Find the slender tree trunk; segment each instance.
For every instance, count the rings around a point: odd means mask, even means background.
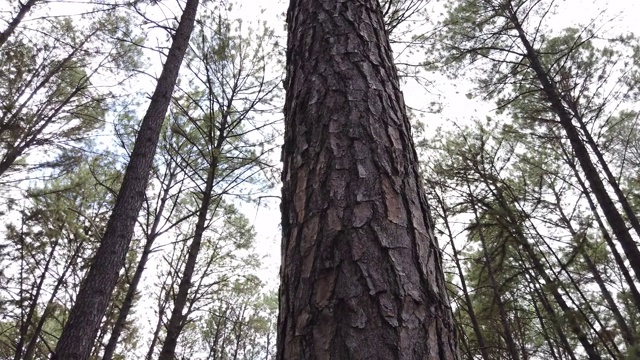
[[[444,279],[441,259],[417,165],[417,157],[378,0],[292,0],[288,11],[287,92],[285,107],[285,131],[282,212],[283,238],[277,359],[439,359],[459,359],[456,336]]]
[[[102,358],[104,360],[111,360],[116,350],[119,338],[126,324],[126,320],[133,306],[136,293],[139,284],[154,243],[158,234],[158,228],[167,202],[174,177],[172,169],[169,169],[170,174],[166,184],[163,190],[161,199],[150,230],[147,237],[144,247],[131,282],[128,288],[116,322],[113,328]]]
[[[549,335],[545,321],[541,313],[536,301],[532,299],[532,305],[534,309],[537,318],[542,330],[541,334],[545,340],[549,348],[549,352],[554,360],[559,360],[557,353],[556,355],[555,347]]]
[[[24,345],[28,335],[28,331],[31,325],[38,303],[42,289],[48,273],[51,261],[54,257],[59,241],[56,239],[52,245],[44,265],[42,272],[35,289],[35,293],[30,298],[31,302],[27,313],[26,318],[22,319],[22,323],[20,327],[19,338],[18,342],[16,345],[14,355],[14,360],[20,360],[22,357]]]
[[[112,214],[107,224],[105,232],[87,276],[81,287],[76,300],[51,360],[85,360],[89,355],[103,316],[107,308],[111,294],[116,285],[118,274],[123,267],[131,238],[133,234],[136,219],[142,205],[160,133],[176,81],[194,26],[199,0],[187,0],[182,16],[157,85],[135,141],[134,146]]]
[[[578,110],[575,101],[569,101],[569,107],[572,111],[588,144],[598,160],[610,185],[614,191],[628,219],[638,236],[640,236],[640,222],[628,201],[626,196],[622,191],[617,180],[611,171],[597,143],[593,138],[584,121],[582,116]]]
[[[52,310],[60,289],[66,281],[66,276],[68,272],[77,260],[78,257],[85,244],[81,243],[76,246],[71,257],[64,267],[62,272],[59,276],[54,287],[51,291],[48,301],[42,314],[34,330],[30,340],[26,348],[23,359],[26,360],[31,360],[33,357],[36,349],[37,343],[46,322]]]
[[[563,296],[558,290],[557,282],[550,277],[538,255],[521,228],[522,224],[520,217],[516,215],[506,199],[500,186],[494,179],[487,179],[486,177],[482,179],[492,189],[499,208],[496,212],[504,214],[503,218],[497,217],[498,223],[517,240],[530,259],[533,266],[538,275],[542,278],[547,285],[554,299],[562,311],[566,321],[572,331],[581,344],[588,356],[592,360],[600,360],[601,358],[594,345],[588,338],[582,329],[573,311],[566,302]]]
[[[508,12],[513,26],[518,33],[520,40],[524,47],[531,67],[534,71],[553,110],[560,120],[560,124],[565,131],[572,148],[596,198],[601,208],[620,244],[635,273],[636,278],[640,280],[640,251],[635,243],[628,230],[624,220],[609,195],[596,168],[592,162],[587,149],[581,139],[578,131],[572,122],[572,118],[563,104],[557,88],[552,82],[540,61],[537,53],[529,41],[513,8],[509,8]]]
[[[609,248],[620,271],[628,285],[632,296],[632,300],[639,312],[640,312],[640,293],[636,287],[635,282],[628,269],[622,257],[618,251],[602,220],[595,204],[587,188],[574,163],[564,147],[562,149],[568,164],[572,170],[595,218],[603,237]]]
[[[485,266],[493,293],[493,298],[497,305],[501,324],[503,328],[505,341],[507,345],[507,349],[512,360],[519,360],[519,355],[516,344],[513,337],[513,332],[508,317],[499,287],[495,277],[489,254],[487,247],[487,242],[485,238],[484,233],[474,198],[469,184],[467,183],[468,192],[469,192],[471,208],[474,214],[475,220],[478,227],[478,233],[481,243]]]
[[[455,244],[453,234],[448,219],[448,212],[445,201],[438,194],[434,194],[442,211],[442,219],[446,228],[452,249],[454,260],[458,274],[463,294],[467,308],[467,311],[471,321],[473,329],[477,339],[479,348],[481,355],[484,360],[491,360],[488,351],[488,347],[486,343],[473,307],[473,303],[467,287],[464,274]]]
[[[7,28],[0,33],[0,47],[2,47],[13,33],[23,19],[26,15],[31,9],[39,0],[29,0],[24,4],[20,4],[20,8],[18,12],[11,22],[8,24]]]
[[[205,187],[203,192],[193,239],[189,247],[187,260],[185,266],[178,288],[178,293],[175,298],[174,305],[170,319],[167,325],[167,335],[164,342],[158,360],[174,360],[177,343],[180,334],[185,324],[188,312],[184,314],[184,310],[187,304],[189,291],[192,285],[192,279],[198,257],[201,247],[211,203],[213,198],[212,193],[216,175],[218,160],[217,156],[214,156],[208,170]],[[224,138],[220,136],[215,150],[219,150]]]
[[[542,289],[540,289],[539,283],[536,287],[537,279],[528,271],[527,271],[528,276],[530,280],[535,293],[540,301],[544,309],[550,317],[557,335],[558,335],[561,345],[560,349],[565,351],[571,360],[576,360],[576,358],[573,346],[569,344],[567,336],[564,331],[560,324],[562,321],[554,309],[546,295]]]
[[[158,319],[151,341],[145,360],[152,360],[154,352],[156,345],[159,340],[162,327],[164,314],[171,297],[171,289],[167,288],[163,298],[158,300]],[[173,287],[173,284],[169,284],[169,286]]]
[[[583,248],[578,250],[582,258],[597,284],[600,289],[601,293],[613,314],[624,339],[627,345],[634,346],[635,342],[634,336],[619,310],[619,309],[594,263],[592,261],[588,254],[586,249]],[[586,241],[586,234],[584,234],[582,239],[579,238],[579,234],[573,227],[569,219],[562,208],[559,195],[554,190],[558,212],[562,220],[566,225],[573,238],[577,241]],[[611,339],[614,346],[616,345],[614,339]],[[586,304],[589,301],[583,296]],[[572,277],[569,279],[575,284]],[[594,315],[598,315],[593,310]]]
[[[627,324],[619,309],[595,265],[584,249],[582,252],[582,257],[589,270],[601,291],[601,292],[612,312],[625,341],[628,346],[635,346],[636,342],[635,335]]]

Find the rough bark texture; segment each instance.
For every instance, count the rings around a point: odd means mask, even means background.
[[[283,238],[277,359],[459,359],[455,331],[444,283],[441,261],[417,167],[417,159],[388,40],[377,0],[292,0],[288,14],[287,95],[285,107],[285,132],[282,213]]]
[[[124,265],[126,255],[134,229],[136,219],[141,208],[159,138],[160,133],[176,81],[194,26],[199,0],[187,0],[180,22],[178,26],[162,72],[137,136],[128,166],[111,216],[107,224],[105,232],[90,269],[78,295],[55,351],[51,360],[84,360],[88,358],[100,325],[118,278],[118,274]]]

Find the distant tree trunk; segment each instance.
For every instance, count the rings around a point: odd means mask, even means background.
[[[428,207],[420,179],[414,147],[390,47],[377,0],[292,0],[288,11],[287,92],[285,107],[285,131],[282,212],[283,238],[277,359],[459,359],[457,341],[444,279],[440,252],[434,236]]]
[[[595,347],[584,332],[572,308],[569,307],[559,289],[558,282],[551,278],[546,269],[538,253],[523,231],[522,227],[523,225],[522,216],[510,206],[511,202],[504,194],[505,191],[495,177],[484,173],[478,173],[481,179],[491,191],[494,197],[491,202],[484,202],[485,206],[501,216],[496,216],[496,221],[502,229],[510,234],[527,255],[538,277],[542,279],[563,313],[564,318],[569,327],[581,344],[587,354],[589,359],[594,360],[598,360],[602,359]],[[493,209],[491,205],[495,201],[497,208]]]
[[[199,0],[187,0],[180,22],[173,37],[173,41],[148,109],[142,121],[114,208],[106,227],[106,230],[86,278],[82,285],[51,360],[84,360],[88,358],[111,295],[118,279],[118,274],[123,267],[137,217],[142,205],[160,133],[176,81],[194,26]]]
[[[156,345],[160,338],[160,333],[162,329],[164,315],[171,297],[171,287],[173,287],[173,283],[167,285],[167,288],[164,294],[164,297],[158,299],[158,319],[151,341],[145,360],[152,360],[154,352]],[[162,294],[159,295],[162,296]]]
[[[582,115],[577,106],[577,102],[573,99],[565,97],[565,101],[568,102],[568,105],[578,123],[581,130],[588,144],[598,160],[612,189],[613,189],[630,223],[638,236],[640,236],[640,222],[637,217],[621,188],[617,180],[611,171],[606,160],[597,143],[593,138],[583,119]]]
[[[578,250],[589,271],[597,284],[619,327],[626,344],[631,346],[635,346],[635,341],[634,336],[619,310],[619,309],[594,263],[589,256],[585,248],[580,248]],[[554,191],[557,209],[561,219],[565,224],[570,233],[576,241],[586,241],[586,235],[582,234],[582,239],[576,228],[575,230],[568,217],[563,210],[560,197],[558,193]],[[614,339],[607,339],[611,341],[613,346],[616,346]],[[569,274],[571,282],[575,285],[576,283]],[[594,314],[594,317],[598,318],[596,312],[591,309]],[[583,296],[586,305],[589,301]],[[601,323],[601,328],[605,328],[604,327]],[[586,248],[588,245],[584,245]]]
[[[555,347],[551,339],[544,320],[538,306],[536,301],[532,299],[532,305],[534,309],[537,318],[542,330],[541,334],[547,344],[549,348],[549,352],[554,360],[559,360],[555,350]]]
[[[604,239],[610,250],[618,267],[629,287],[631,294],[632,300],[636,308],[640,313],[640,293],[636,287],[635,282],[628,269],[622,257],[618,251],[598,212],[597,208],[586,185],[582,179],[571,157],[563,146],[562,150],[568,164],[571,168],[586,199],[592,212]]]
[[[484,266],[487,270],[487,274],[493,294],[493,300],[495,301],[498,308],[498,312],[504,333],[504,339],[506,343],[509,354],[512,360],[518,360],[520,359],[516,344],[513,337],[513,332],[508,317],[505,305],[502,299],[502,295],[495,277],[490,255],[487,246],[487,242],[485,238],[483,226],[480,222],[478,211],[475,200],[472,195],[470,197],[470,203],[474,216],[477,227],[478,235],[480,239],[481,243],[484,260]],[[467,187],[469,194],[473,194],[470,185],[467,183]]]
[[[192,280],[199,253],[201,248],[209,212],[213,198],[213,187],[215,182],[218,163],[218,156],[214,155],[210,162],[205,183],[205,187],[201,193],[202,199],[198,213],[198,217],[195,228],[193,239],[189,247],[187,259],[185,265],[178,288],[178,292],[174,300],[174,306],[167,327],[167,335],[165,339],[158,360],[174,360],[177,343],[180,334],[186,322],[187,316],[184,311],[188,301],[188,295],[192,285]],[[217,143],[214,149],[214,153],[219,153],[225,139],[223,135],[226,121],[223,121]]]
[[[59,292],[60,288],[66,283],[68,271],[72,268],[80,254],[81,250],[87,245],[83,242],[80,242],[75,248],[73,253],[68,261],[65,265],[62,272],[59,275],[53,288],[50,292],[49,298],[37,324],[31,336],[31,340],[28,343],[22,359],[26,360],[30,360],[33,358],[37,344],[43,330],[45,324],[53,308]]]
[[[21,318],[21,323],[18,341],[15,347],[14,360],[20,360],[22,357],[24,344],[28,336],[28,331],[31,326],[35,314],[40,300],[40,295],[43,289],[43,286],[48,274],[51,261],[54,258],[59,241],[55,239],[51,247],[37,284],[32,291],[33,295],[29,297],[30,302],[28,311],[25,318]],[[24,272],[24,269],[20,270]]]
[[[26,15],[31,9],[39,0],[29,0],[24,4],[20,3],[20,9],[16,15],[8,25],[0,34],[0,47],[2,47],[13,33],[23,19]]]
[[[565,132],[577,159],[594,194],[608,222],[617,238],[635,273],[637,279],[640,280],[640,251],[631,236],[624,220],[608,193],[600,176],[590,157],[587,149],[581,138],[577,129],[572,122],[572,116],[564,106],[558,90],[541,63],[537,52],[530,42],[513,8],[509,8],[508,13],[511,22],[514,28],[518,33],[520,40],[526,51],[526,55],[532,69],[534,71],[552,109],[558,117],[561,125]]]
[[[104,360],[111,360],[116,350],[119,338],[126,324],[126,320],[133,306],[136,293],[152,249],[154,243],[158,235],[158,229],[169,195],[175,175],[171,167],[166,171],[169,173],[167,181],[163,189],[161,199],[150,230],[148,234],[133,277],[129,286],[115,324],[113,328],[102,358]]]
[[[491,358],[488,352],[488,347],[486,343],[480,327],[479,322],[473,307],[473,303],[467,287],[466,281],[455,243],[453,232],[451,229],[448,219],[448,211],[445,202],[439,195],[435,194],[438,204],[442,210],[442,220],[447,231],[447,234],[450,240],[455,265],[458,272],[461,287],[467,308],[467,312],[471,321],[473,329],[477,339],[480,353],[484,360],[490,360]]]
[[[577,360],[574,351],[574,347],[569,344],[566,334],[560,325],[561,320],[551,305],[546,295],[538,286],[536,279],[529,270],[524,270],[530,282],[530,286],[532,287],[542,306],[545,311],[551,318],[552,324],[560,341],[561,345],[559,348],[560,351],[563,350],[567,352],[567,354],[571,360]],[[544,325],[544,320],[536,306],[536,310],[540,323]],[[523,263],[524,269],[528,269],[529,265],[524,260]]]

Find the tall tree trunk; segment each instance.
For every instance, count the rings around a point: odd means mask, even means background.
[[[640,292],[636,287],[635,282],[628,269],[622,257],[618,251],[598,212],[597,208],[586,185],[582,179],[571,157],[563,146],[562,150],[568,165],[570,166],[587,201],[604,239],[608,246],[622,274],[630,289],[632,300],[639,312],[640,312]]]
[[[282,210],[283,238],[277,359],[459,359],[456,336],[444,279],[440,252],[434,236],[428,207],[418,171],[417,160],[391,51],[377,0],[292,0],[288,11],[287,92],[285,107],[285,131]]]
[[[187,0],[162,72],[137,136],[116,202],[101,242],[86,278],[80,289],[76,301],[51,360],[85,360],[89,355],[99,328],[118,278],[118,274],[123,267],[137,217],[142,205],[162,126],[177,78],[194,26],[199,0]]]
[[[86,245],[84,242],[80,242],[76,247],[69,260],[65,265],[62,272],[58,277],[54,286],[50,293],[49,298],[42,314],[32,334],[23,356],[22,359],[26,360],[30,360],[33,358],[37,344],[43,330],[46,321],[48,320],[49,316],[53,310],[56,299],[57,299],[60,288],[66,283],[67,279],[66,275],[75,263],[81,251]]]
[[[480,353],[484,360],[490,360],[491,358],[488,352],[488,348],[480,327],[467,286],[466,281],[455,243],[452,229],[448,220],[448,209],[444,199],[437,194],[434,194],[439,206],[442,210],[442,220],[446,229],[450,242],[456,267],[467,309],[467,312],[471,321],[473,329],[477,339]],[[436,185],[430,184],[432,186]]]
[[[44,265],[41,275],[35,288],[35,293],[29,297],[31,302],[25,318],[20,319],[22,322],[20,328],[18,341],[15,347],[14,360],[20,360],[22,357],[24,344],[28,336],[28,331],[31,325],[39,303],[41,293],[43,289],[43,286],[48,274],[51,262],[55,255],[59,242],[56,238],[52,245]],[[21,271],[25,271],[22,268]]]
[[[508,317],[505,305],[502,299],[502,295],[495,277],[491,262],[491,258],[487,246],[487,242],[484,235],[483,225],[481,224],[475,199],[474,199],[470,185],[467,182],[468,193],[470,197],[469,201],[474,215],[475,221],[478,227],[477,231],[481,242],[482,251],[484,259],[484,263],[493,293],[493,298],[496,303],[501,323],[504,333],[504,339],[506,343],[508,351],[512,360],[519,360],[519,353],[513,337],[513,332]]]
[[[202,201],[198,213],[198,217],[195,228],[193,239],[189,247],[188,254],[183,273],[178,288],[178,292],[175,298],[173,308],[170,319],[167,325],[167,335],[165,339],[158,360],[174,360],[177,343],[180,334],[186,322],[187,315],[184,311],[187,304],[189,291],[192,285],[192,280],[201,246],[212,199],[213,186],[215,181],[218,162],[217,156],[214,156],[211,160],[207,174],[205,187],[202,193]],[[222,129],[216,145],[214,153],[219,153],[224,138],[222,135],[225,126],[223,121]]]
[[[573,310],[569,307],[560,291],[557,281],[551,278],[546,269],[538,254],[531,243],[530,243],[521,227],[523,223],[522,218],[509,206],[510,202],[506,198],[500,185],[494,178],[489,179],[485,176],[483,180],[488,187],[493,189],[493,194],[500,209],[496,209],[496,214],[505,214],[501,217],[496,217],[496,221],[519,243],[528,256],[538,276],[542,278],[549,289],[554,299],[562,311],[566,321],[572,331],[583,347],[589,359],[594,360],[598,360],[602,359],[595,347],[584,332]]]
[[[551,318],[551,322],[561,343],[559,350],[564,350],[571,360],[577,360],[574,351],[574,347],[569,344],[568,339],[561,325],[561,319],[553,308],[545,294],[537,283],[537,278],[533,276],[529,270],[528,271],[529,264],[523,260],[523,265],[526,270],[525,271],[530,281],[530,285],[533,289],[544,309]],[[543,317],[539,316],[540,323],[543,324]]]
[[[583,119],[582,115],[577,107],[577,102],[567,98],[569,107],[578,123],[581,130],[588,144],[598,160],[612,189],[613,189],[630,223],[639,237],[640,235],[640,222],[622,190],[617,180],[611,171],[606,160],[597,143],[593,138]]]
[[[511,22],[517,32],[521,42],[526,50],[526,55],[541,85],[542,89],[548,100],[552,109],[559,118],[561,126],[565,131],[575,155],[608,222],[617,238],[635,273],[636,278],[640,280],[640,251],[632,238],[622,217],[608,193],[596,168],[591,160],[589,153],[572,121],[572,117],[564,106],[557,88],[549,77],[540,60],[538,54],[529,41],[515,12],[510,3],[508,13]]]
[[[169,302],[171,298],[171,287],[173,287],[173,280],[171,284],[167,284],[167,288],[164,294],[164,297],[158,299],[158,319],[150,344],[148,351],[145,357],[145,360],[152,360],[157,342],[159,341],[163,323],[163,318]],[[162,294],[159,295],[162,296]]]
[[[158,235],[158,229],[171,188],[173,184],[174,174],[173,169],[168,169],[169,174],[168,179],[163,189],[159,205],[154,218],[151,228],[149,232],[133,277],[129,286],[115,324],[112,330],[102,358],[104,360],[111,360],[116,350],[119,338],[126,324],[126,320],[133,306],[136,293],[148,260],[152,250],[153,245]]]
[[[541,334],[547,344],[549,348],[549,352],[554,360],[559,360],[555,350],[555,347],[547,329],[544,318],[543,318],[536,301],[532,299],[532,305],[534,309],[536,316],[541,327]]]
[[[582,258],[597,284],[617,323],[625,342],[629,346],[635,346],[635,338],[631,330],[627,324],[619,310],[619,309],[594,263],[593,262],[584,247],[588,247],[588,244],[578,250]],[[565,224],[570,233],[577,243],[584,241],[587,241],[586,234],[578,234],[578,230],[574,229],[568,217],[563,210],[560,197],[558,193],[554,191],[557,209],[561,219]],[[610,339],[614,347],[616,345],[614,339]],[[575,284],[574,278],[570,278],[573,284]],[[596,317],[598,315],[592,310],[592,311]],[[585,303],[589,303],[588,302],[585,297]],[[579,243],[577,246],[580,247]]]

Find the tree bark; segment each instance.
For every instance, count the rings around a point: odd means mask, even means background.
[[[78,295],[51,360],[83,360],[88,358],[111,295],[116,285],[118,274],[124,265],[126,255],[134,229],[136,219],[142,205],[161,130],[176,81],[194,26],[199,0],[187,0],[182,16],[157,85],[139,131],[112,214],[107,224],[105,232],[90,269]]]
[[[374,0],[292,0],[288,11],[287,92],[285,107],[285,132],[282,211],[283,238],[277,359],[459,359],[456,336],[445,285],[440,255],[417,165],[417,158],[393,60],[378,1]]]

